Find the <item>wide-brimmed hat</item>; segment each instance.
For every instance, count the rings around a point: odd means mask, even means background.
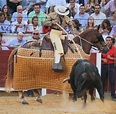
[[[60,15],[68,15],[69,13],[69,9],[63,6],[55,6],[54,9],[55,12]]]

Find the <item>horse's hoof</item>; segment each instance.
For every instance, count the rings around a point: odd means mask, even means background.
[[[37,98],[36,101],[40,103],[42,103],[42,98]]]
[[[20,102],[23,104],[30,104],[24,99]]]

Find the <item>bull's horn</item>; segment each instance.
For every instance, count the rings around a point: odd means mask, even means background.
[[[66,78],[63,80],[63,83],[65,83],[65,82],[70,80],[70,77]]]

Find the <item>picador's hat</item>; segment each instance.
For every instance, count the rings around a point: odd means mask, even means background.
[[[69,9],[63,6],[56,6],[54,9],[57,14],[62,15],[68,15],[69,13]]]

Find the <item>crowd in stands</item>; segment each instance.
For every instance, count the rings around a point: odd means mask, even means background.
[[[51,30],[50,26],[46,26],[44,22],[47,20],[49,14],[53,12],[54,12],[54,8],[57,6],[63,6],[68,10],[71,12],[68,14],[69,20],[71,22],[64,22],[73,26],[73,30],[70,30],[70,28],[67,28],[67,24],[62,27],[70,34],[79,35],[83,30],[88,29],[96,29],[103,35],[104,39],[105,39],[110,36],[111,37],[116,38],[116,0],[0,0],[0,39],[1,37],[3,37],[1,33],[16,33],[18,38],[14,40],[9,43],[9,46],[13,47],[17,47],[22,45],[26,42],[23,38],[23,35],[31,33],[37,37],[40,33],[44,33],[44,34],[50,31]],[[63,21],[68,19],[61,19],[63,20]],[[64,23],[60,21],[59,23],[61,25],[60,23]],[[60,17],[64,18],[65,16]],[[46,23],[49,25],[49,22]],[[33,32],[36,31],[37,33]],[[53,16],[52,19],[54,18]],[[1,39],[0,40],[2,43]]]
[[[99,25],[100,32],[104,35],[112,35],[112,37],[116,37],[116,33],[110,34],[111,33],[113,27],[115,33],[116,19],[116,0],[16,0],[1,0],[0,5],[0,32],[7,33],[16,33],[20,32],[27,33],[31,33],[34,31],[32,30],[37,30],[41,33],[45,33],[49,31],[49,27],[44,26],[43,23],[46,19],[48,14],[52,12],[54,12],[54,7],[57,6],[64,6],[70,9],[70,14],[67,16],[69,16],[71,21],[73,20],[77,20],[81,24],[80,29],[81,30],[93,28],[97,28]],[[107,26],[108,24],[108,28]]]

